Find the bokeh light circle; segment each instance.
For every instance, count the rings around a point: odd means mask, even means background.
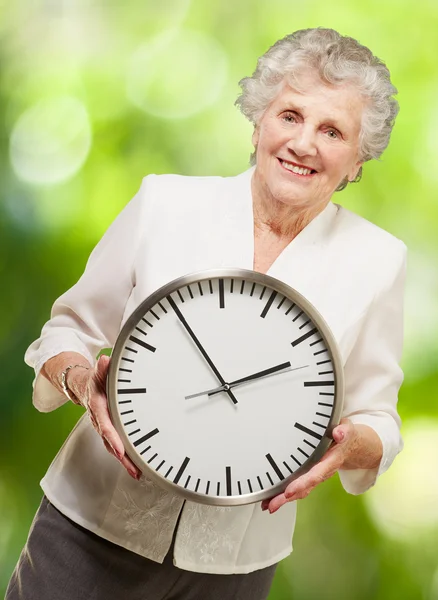
[[[223,49],[213,38],[203,33],[186,30],[179,30],[172,33],[166,33],[156,38],[150,43],[140,46],[131,57],[128,69],[127,82],[127,94],[132,103],[148,113],[160,118],[173,119],[186,118],[201,111],[215,102],[222,92],[228,72],[228,59]]]
[[[438,420],[425,418],[408,421],[403,431],[405,447],[390,469],[364,497],[366,505],[373,520],[382,532],[393,539],[409,541],[427,535],[436,535],[438,528],[438,471],[435,466],[438,461]]]
[[[70,178],[81,168],[89,153],[92,138],[90,122],[87,110],[83,103],[70,95],[43,100],[35,104],[28,109],[19,117],[14,126],[10,138],[10,158],[13,169],[19,178],[30,183],[40,185],[48,185],[60,183]]]

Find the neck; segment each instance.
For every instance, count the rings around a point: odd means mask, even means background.
[[[269,232],[279,238],[287,239],[289,242],[300,233],[325,207],[328,203],[301,207],[291,205],[277,199],[270,194],[263,193],[263,189],[257,184],[254,175],[251,183],[253,202],[255,232],[263,233]]]

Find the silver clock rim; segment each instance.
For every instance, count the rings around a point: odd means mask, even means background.
[[[282,493],[291,482],[306,472],[321,459],[332,443],[331,432],[340,422],[344,401],[344,375],[340,352],[336,341],[326,321],[315,307],[305,297],[292,287],[271,276],[254,271],[230,267],[192,272],[175,279],[158,289],[140,303],[123,325],[112,351],[106,386],[109,412],[114,426],[122,440],[127,454],[137,467],[160,486],[188,500],[214,506],[237,506],[255,503]],[[205,280],[220,278],[244,279],[265,285],[290,299],[306,313],[317,327],[325,342],[333,364],[335,381],[336,381],[333,411],[326,430],[316,449],[298,469],[279,483],[269,488],[245,495],[220,496],[208,495],[185,489],[162,476],[140,458],[124,429],[118,410],[116,385],[118,368],[122,352],[128,336],[141,317],[159,301],[182,287]]]

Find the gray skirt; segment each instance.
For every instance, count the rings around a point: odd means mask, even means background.
[[[32,524],[28,539],[9,583],[5,600],[205,600],[266,600],[275,572],[275,565],[247,574],[235,574],[227,575],[198,573],[179,569],[173,565],[173,543],[162,564],[150,560],[112,543],[98,536],[68,519],[44,497]]]

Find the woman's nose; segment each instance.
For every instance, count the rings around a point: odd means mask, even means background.
[[[306,156],[304,155],[315,156],[316,154],[316,138],[315,133],[310,127],[302,126],[295,131],[295,135],[289,141],[287,145],[289,149],[299,156]]]

